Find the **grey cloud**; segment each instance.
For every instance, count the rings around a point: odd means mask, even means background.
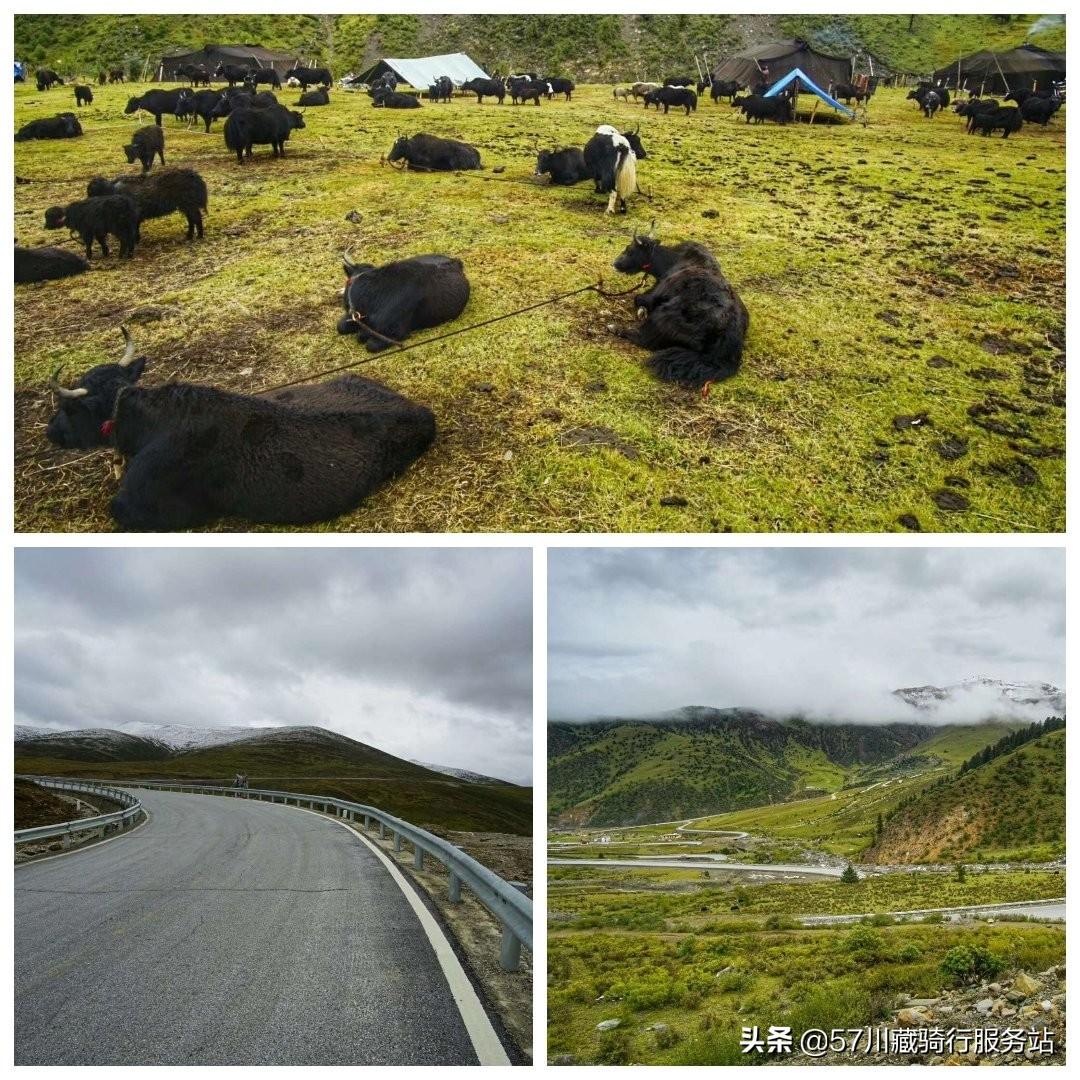
[[[16,721],[50,727],[122,726],[128,719],[198,726],[318,724],[399,754],[527,782],[531,774],[532,629],[530,552],[520,549],[20,549],[16,561]]]

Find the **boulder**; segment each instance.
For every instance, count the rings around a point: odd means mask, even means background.
[[[1027,996],[1031,996],[1043,989],[1043,983],[1024,972],[1021,972],[1015,979],[1013,983],[1013,989]]]
[[[620,1026],[622,1020],[615,1018],[602,1021],[596,1026],[596,1030],[599,1031],[604,1032],[612,1030]]]
[[[929,1023],[933,1020],[933,1016],[927,1009],[918,1007],[907,1007],[900,1010],[897,1015],[897,1019],[900,1025],[911,1027],[914,1026],[921,1026]]]

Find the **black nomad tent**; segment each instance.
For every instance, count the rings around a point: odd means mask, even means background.
[[[745,49],[725,59],[712,72],[713,81],[737,81],[752,88],[763,83],[770,86],[797,67],[819,86],[828,88],[837,83],[850,81],[852,71],[852,58],[831,56],[812,49],[806,42],[796,39],[786,39]]]
[[[1031,45],[1025,45],[1003,52],[980,51],[958,60],[934,72],[934,81],[952,87],[996,94],[1003,94],[1015,89],[1049,90],[1053,82],[1064,80],[1066,76],[1065,54],[1047,50]]]
[[[198,51],[182,50],[168,53],[161,58],[156,75],[157,81],[184,81],[177,75],[180,64],[194,64],[203,66],[213,74],[220,63],[268,69],[272,68],[281,76],[302,62],[298,53],[273,51],[258,45],[226,45],[208,44]]]

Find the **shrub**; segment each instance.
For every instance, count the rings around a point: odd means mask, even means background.
[[[900,949],[897,955],[897,961],[904,963],[912,963],[917,962],[922,959],[922,950],[912,942]]]
[[[959,945],[951,948],[946,954],[941,964],[941,970],[959,983],[967,983],[991,977],[1005,968],[1005,962],[1001,957],[987,949],[976,945]]]
[[[865,964],[875,963],[883,958],[885,954],[885,941],[882,935],[867,927],[859,926],[850,932],[843,941],[843,948],[852,954],[858,962]]]
[[[851,864],[848,865],[840,877],[840,881],[846,884],[854,884],[859,882],[859,876],[857,872]]]
[[[595,1060],[596,1064],[613,1065],[628,1065],[631,1060],[631,1048],[629,1035],[626,1031],[616,1030],[602,1035],[599,1047],[596,1052]]]

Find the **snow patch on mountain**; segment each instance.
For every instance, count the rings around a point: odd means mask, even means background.
[[[901,688],[893,691],[894,696],[935,722],[961,723],[976,720],[1004,719],[1031,722],[1044,719],[1049,714],[1063,715],[1067,707],[1065,692],[1049,683],[1015,682],[976,676],[944,687],[926,686]]]
[[[409,759],[412,763],[435,772],[471,783],[505,783],[507,782],[486,775],[459,768],[426,762],[415,759]]]

